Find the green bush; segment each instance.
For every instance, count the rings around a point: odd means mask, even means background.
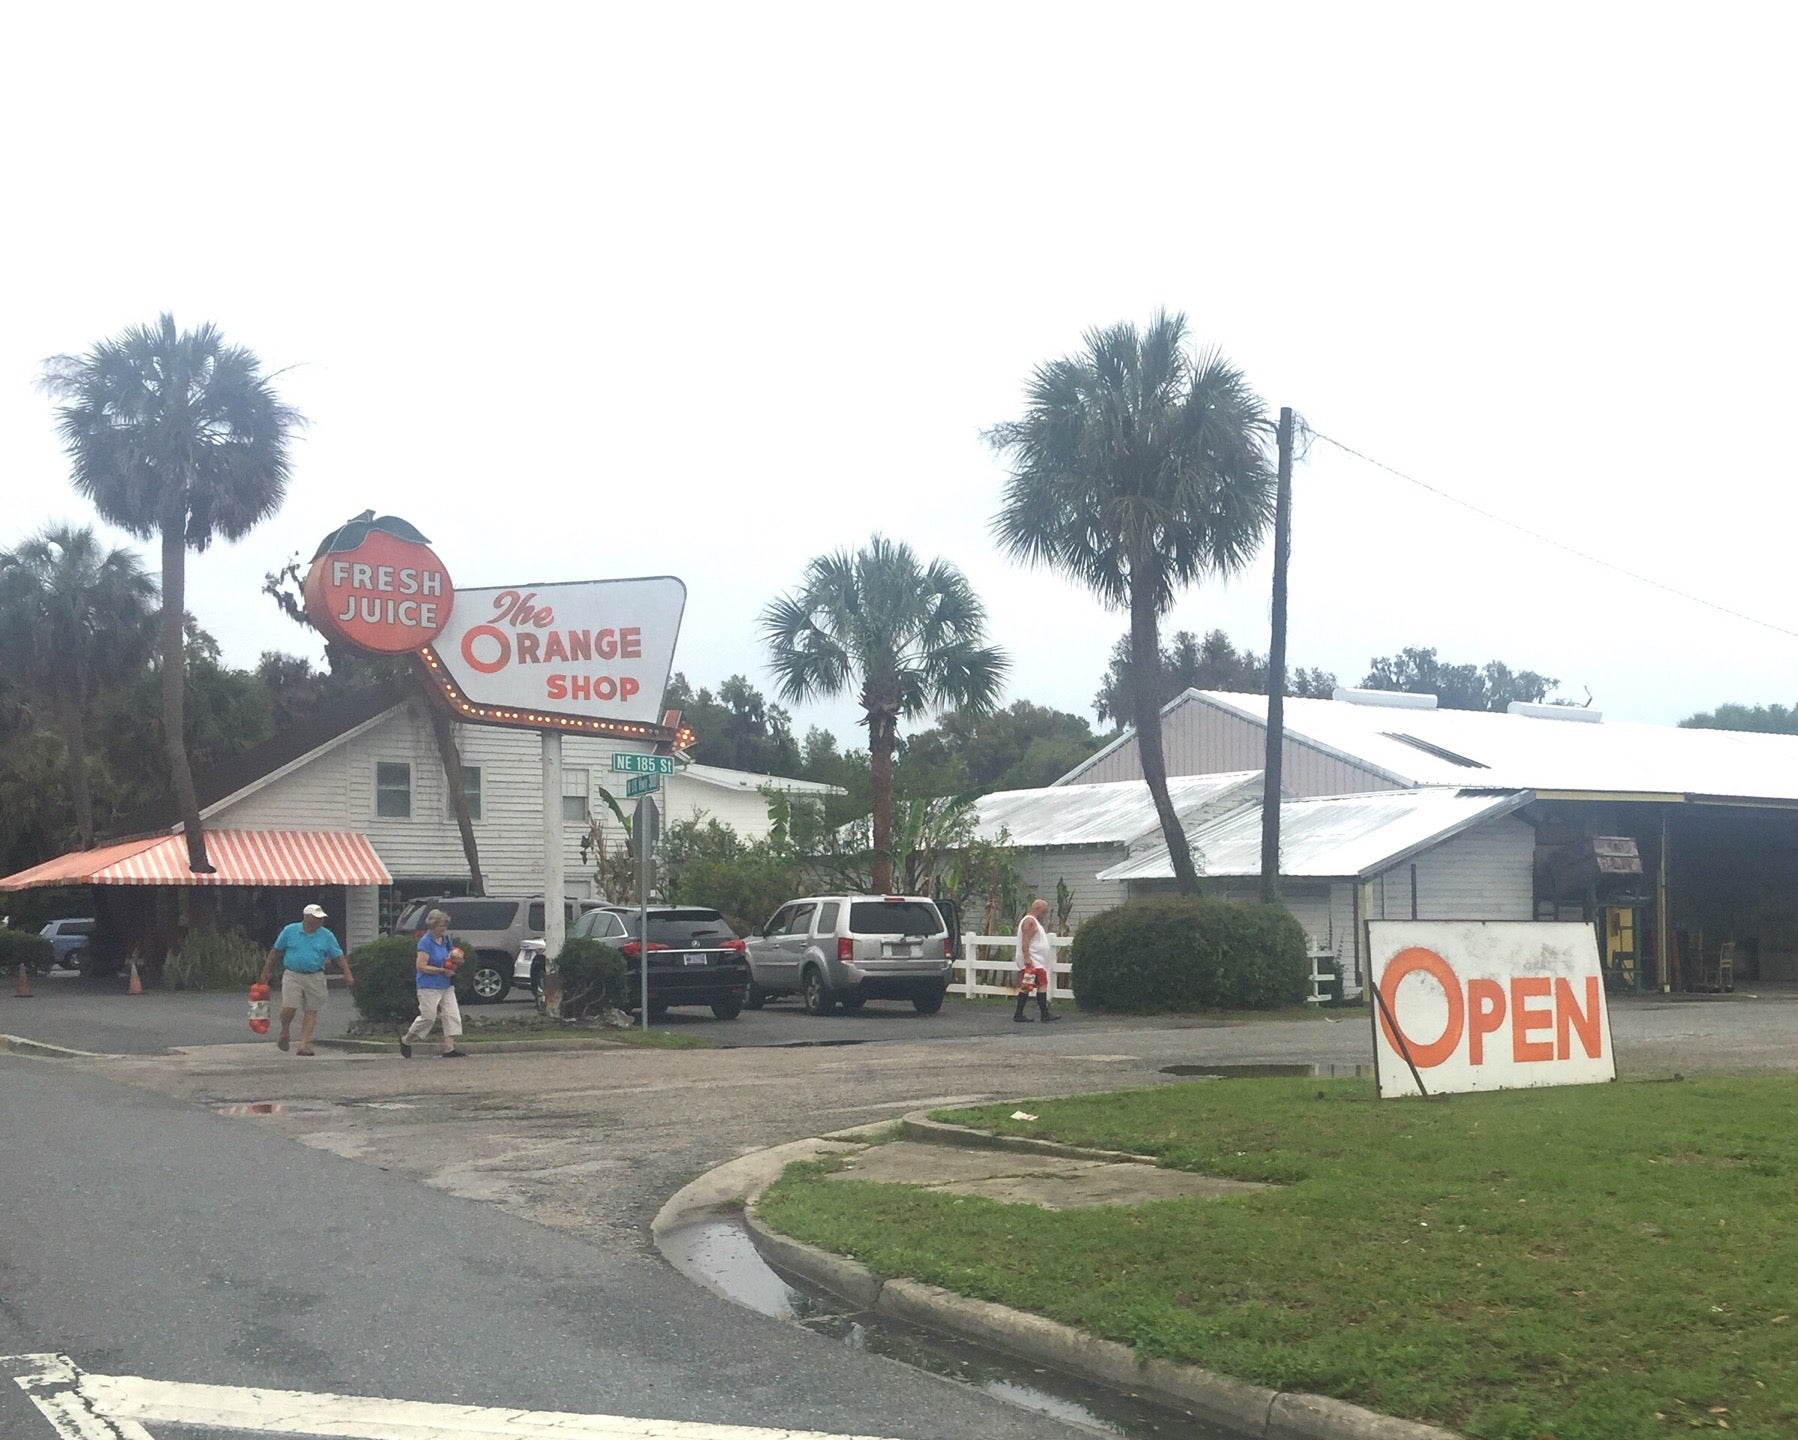
[[[415,979],[416,936],[395,935],[380,938],[353,951],[348,958],[356,983],[351,993],[359,1013],[364,1020],[390,1024],[407,1024],[418,1014]]]
[[[266,953],[239,930],[221,931],[202,929],[189,934],[179,951],[170,957],[163,969],[164,983],[172,990],[219,991],[245,989],[259,977]]]
[[[624,1009],[626,973],[625,959],[617,948],[588,937],[577,937],[567,941],[557,960],[562,990],[561,1016],[568,1019],[589,1018],[608,1009]]]
[[[54,947],[51,941],[42,936],[22,929],[0,928],[0,973],[15,973],[21,963],[38,973],[48,973],[54,964]]]
[[[1168,897],[1133,901],[1087,919],[1076,932],[1071,954],[1073,987],[1080,1007],[1141,1012],[1186,1012],[1209,1009],[1270,1009],[1301,1003],[1309,990],[1304,929],[1284,907],[1192,897]]]

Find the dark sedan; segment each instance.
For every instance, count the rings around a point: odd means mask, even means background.
[[[708,1006],[718,1019],[736,1019],[743,1007],[750,977],[744,944],[717,910],[702,907],[653,905],[648,910],[649,1009],[652,1020],[675,1006]],[[589,937],[617,947],[625,959],[627,971],[626,1004],[631,1010],[640,1007],[642,990],[642,948],[638,936],[639,910],[630,907],[606,906],[583,914],[570,932],[570,937]]]

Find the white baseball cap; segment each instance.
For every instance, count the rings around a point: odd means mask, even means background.
[[[316,904],[312,904],[305,907],[302,913],[304,917],[322,919],[327,918],[327,913],[322,907]]]

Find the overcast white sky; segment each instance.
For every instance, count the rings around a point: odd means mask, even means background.
[[[54,520],[87,521],[35,382],[43,361],[171,310],[185,328],[209,319],[259,354],[309,420],[285,510],[248,539],[189,559],[189,606],[239,666],[271,648],[318,653],[259,591],[262,576],[365,506],[417,523],[462,586],[675,573],[690,590],[676,666],[704,685],[740,670],[771,691],[753,617],[815,554],[886,532],[968,571],[1016,665],[1011,695],[1086,713],[1123,620],[1055,577],[1004,562],[988,539],[1003,472],[980,432],[1017,412],[1031,367],[1077,348],[1086,328],[1172,309],[1240,364],[1269,403],[1424,481],[1696,595],[1795,630],[1792,459],[1782,433],[1795,385],[1792,12],[1779,6],[1114,4],[1100,5],[62,5],[11,11],[0,33],[0,104],[9,215],[0,356],[1,547]],[[1523,538],[1319,444],[1297,473],[1289,658],[1358,681],[1370,658],[1410,645],[1546,671],[1615,718],[1668,721],[1724,701],[1792,701],[1798,639],[1679,600]],[[1165,623],[1267,648],[1267,568],[1188,592]],[[858,713],[848,704],[796,712],[850,740]]]

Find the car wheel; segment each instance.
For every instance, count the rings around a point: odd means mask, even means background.
[[[85,947],[72,951],[61,960],[61,965],[66,969],[80,973],[84,969],[86,956]]]
[[[739,1016],[744,1006],[744,999],[733,996],[712,1003],[711,1010],[714,1016],[720,1020],[734,1020]]]
[[[806,970],[802,983],[802,994],[805,1011],[815,1017],[827,1017],[835,1006],[836,998],[819,970],[814,967]]]
[[[748,986],[744,1002],[747,1009],[760,1011],[768,999],[767,993],[752,980]]]
[[[937,1014],[942,1008],[946,992],[942,988],[916,995],[911,1000],[917,1013],[925,1015]]]
[[[483,955],[477,958],[469,974],[469,984],[473,1002],[480,1004],[495,1003],[504,999],[509,990],[511,982],[511,962],[503,958],[497,958]]]
[[[866,997],[862,995],[843,995],[838,1002],[845,1011],[852,1012],[860,1011],[866,1003]]]

